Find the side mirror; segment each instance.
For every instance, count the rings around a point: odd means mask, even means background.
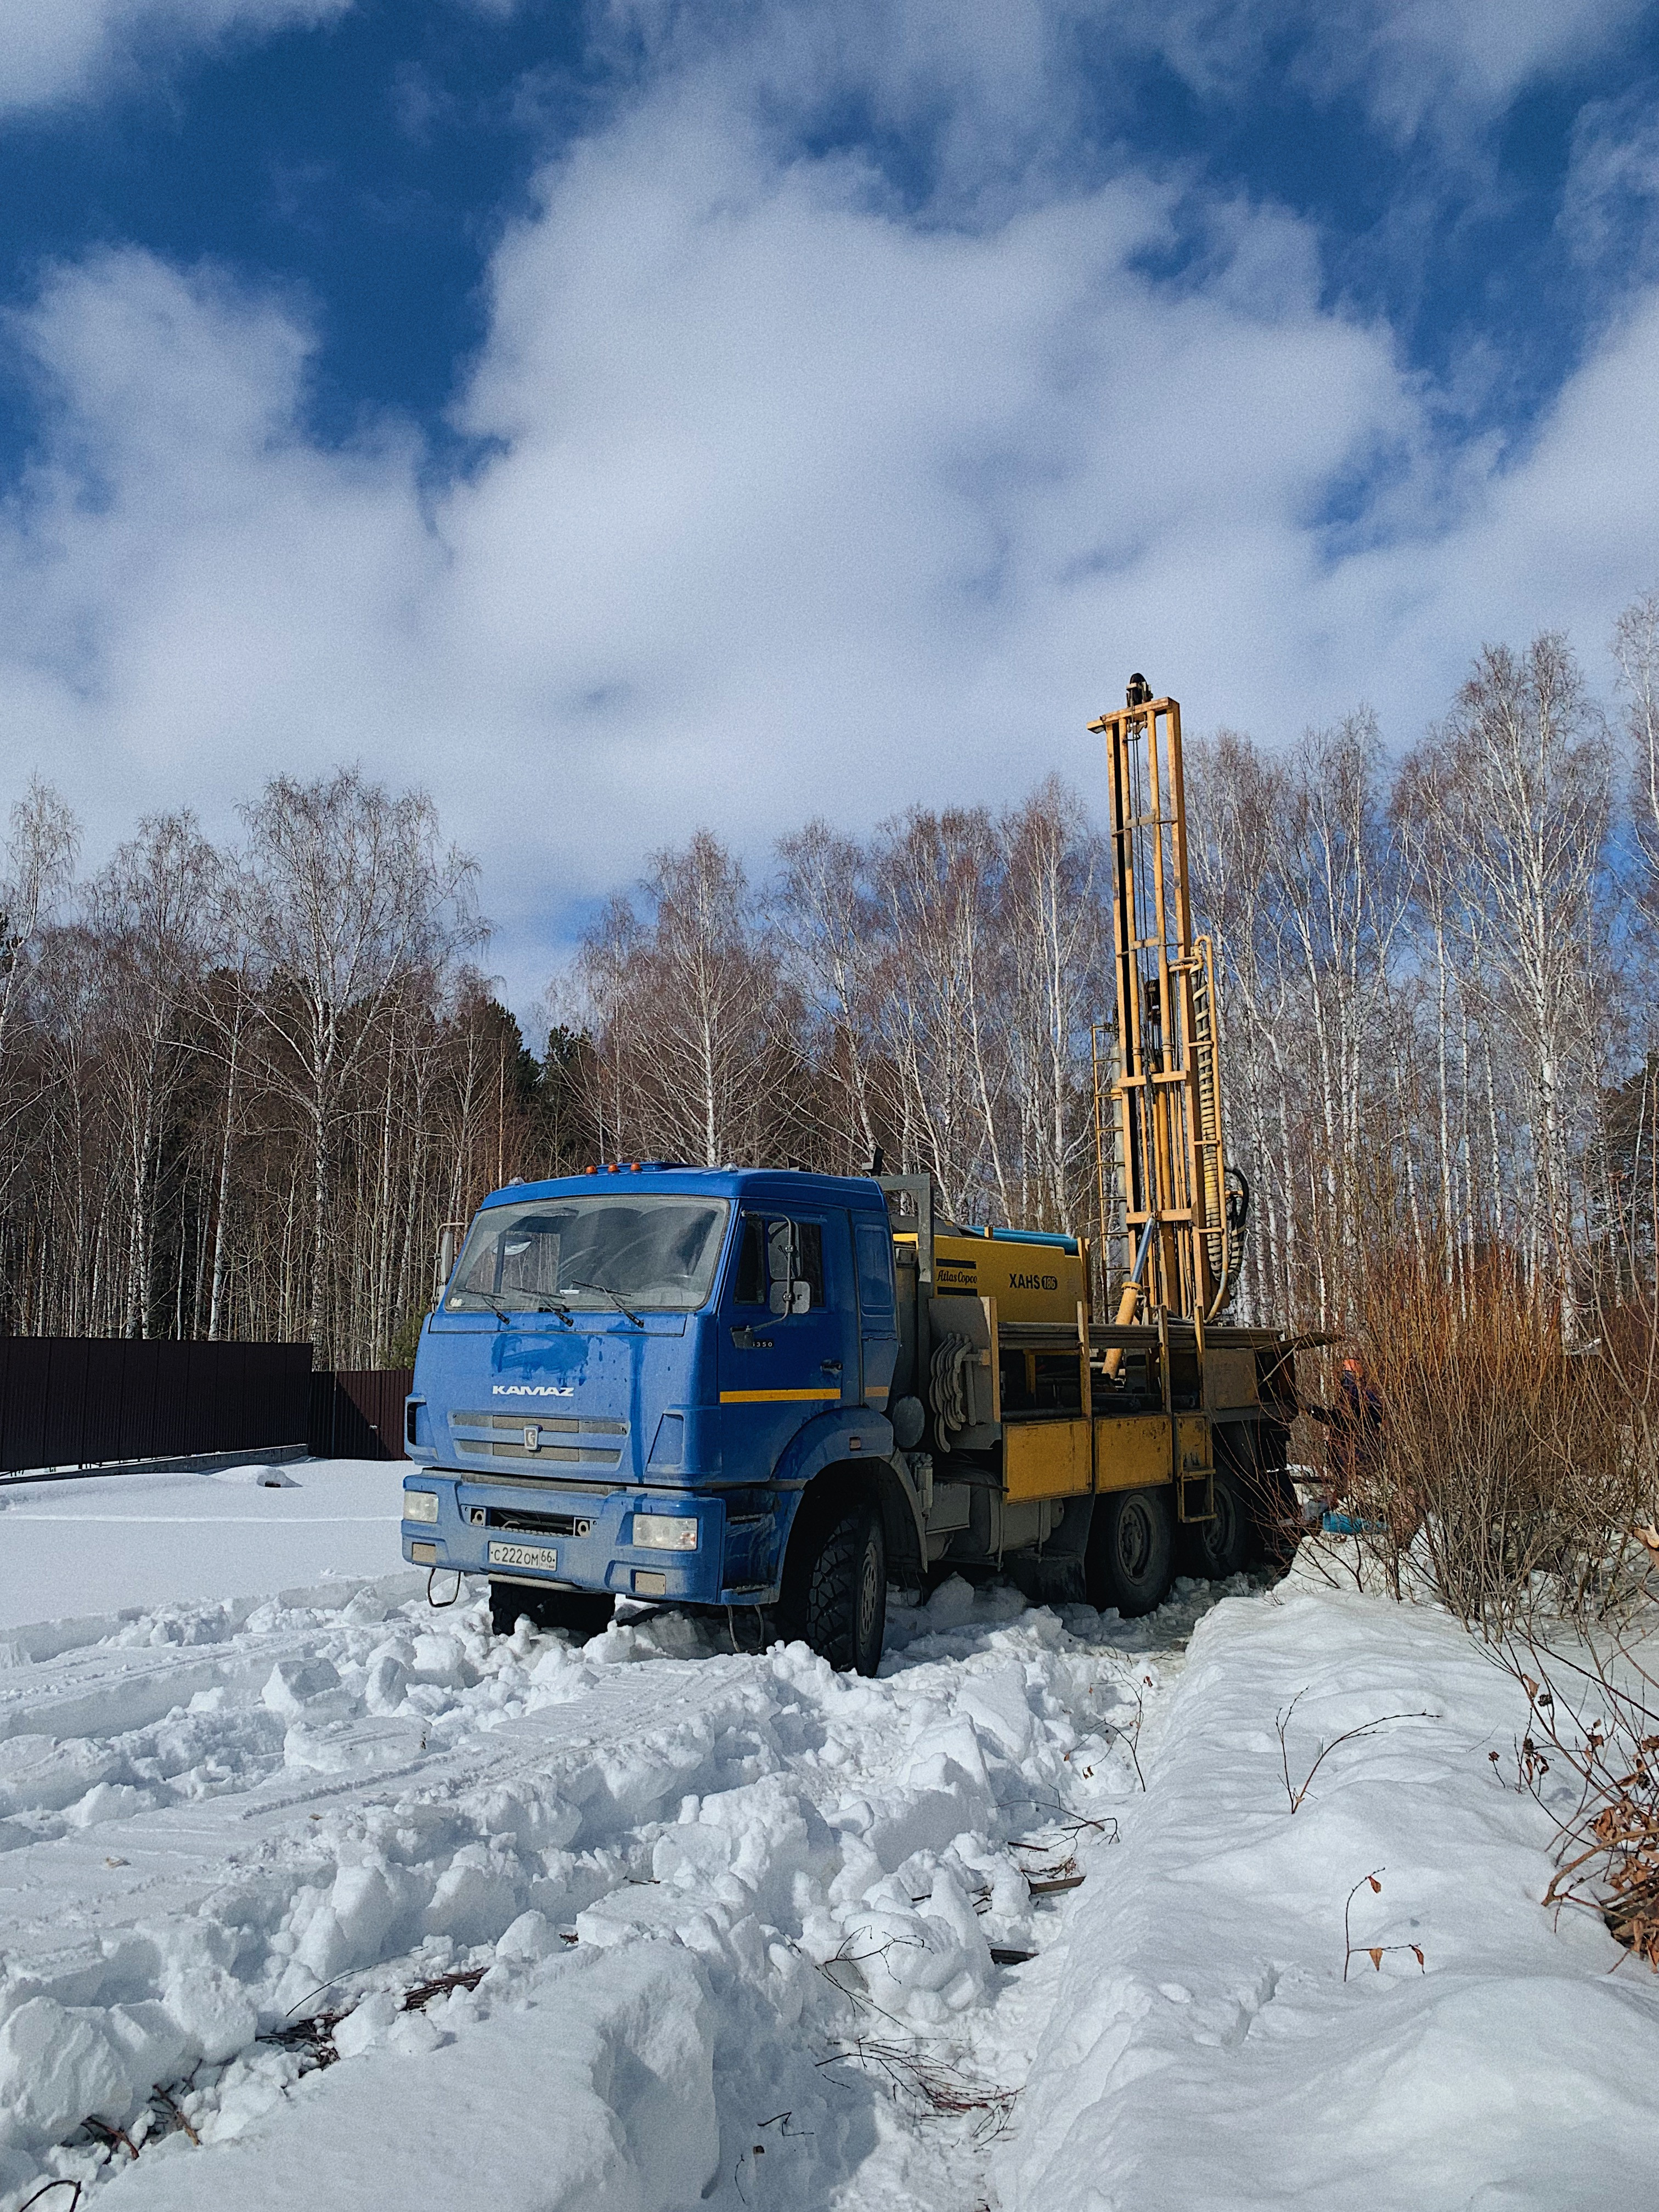
[[[805,1314],[811,1310],[811,1285],[797,1275],[798,1255],[795,1224],[787,1218],[768,1221],[766,1232],[769,1285],[768,1304],[774,1316]]]
[[[766,1224],[769,1309],[775,1316],[783,1316],[792,1311],[792,1286],[795,1273],[793,1224],[787,1218],[775,1218]]]

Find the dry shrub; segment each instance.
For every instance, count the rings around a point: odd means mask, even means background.
[[[1659,1686],[1649,1663],[1648,1639],[1581,1638],[1570,1646],[1528,1638],[1505,1640],[1499,1656],[1528,1694],[1528,1729],[1515,1747],[1515,1787],[1528,1790],[1553,1810],[1557,1825],[1556,1871],[1541,1900],[1547,1907],[1589,1909],[1598,1914],[1617,1941],[1659,1971]],[[1501,1769],[1504,1755],[1492,1752],[1493,1765]]]
[[[1634,1531],[1651,1520],[1654,1488],[1651,1382],[1602,1338],[1581,1351],[1567,1344],[1559,1310],[1500,1273],[1457,1295],[1404,1265],[1370,1267],[1353,1335],[1373,1401],[1370,1419],[1334,1421],[1323,1431],[1321,1459],[1329,1494],[1357,1528],[1358,1542],[1398,1595],[1403,1579],[1426,1584],[1465,1625],[1498,1639],[1540,1610],[1578,1620],[1603,1616],[1638,1595],[1650,1557]],[[1340,1410],[1343,1401],[1334,1386],[1326,1395]]]

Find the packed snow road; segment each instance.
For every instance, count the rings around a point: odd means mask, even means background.
[[[1642,2202],[1659,2096],[1659,1999],[1595,1922],[1542,1914],[1552,1822],[1510,1769],[1525,1702],[1443,1615],[1325,1588],[1304,1568],[1275,1590],[1183,1587],[1158,1616],[1136,1624],[947,1584],[925,1609],[896,1609],[879,1678],[837,1677],[799,1645],[745,1656],[713,1627],[642,1611],[585,1645],[528,1630],[491,1638],[480,1595],[434,1612],[416,1576],[362,1573],[363,1529],[395,1515],[396,1469],[301,1467],[286,1491],[183,1477],[47,1486],[0,1498],[0,1558],[26,1564],[59,1617],[0,1632],[0,2212],[62,2177],[40,2212],[151,2207],[526,2212],[912,2207],[918,2212],[1139,2212],[1286,2203],[1547,2211]],[[200,1586],[270,1590],[270,1566],[311,1577],[276,1595],[205,1598]],[[170,1556],[130,1532],[144,1518],[182,1531]],[[88,1586],[121,1609],[76,1612]]]

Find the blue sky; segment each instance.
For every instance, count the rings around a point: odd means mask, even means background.
[[[1482,641],[1565,625],[1604,688],[1611,623],[1659,568],[1659,9],[1598,0],[750,0],[740,5],[422,0],[29,0],[0,26],[0,799],[45,772],[86,817],[92,861],[144,810],[189,802],[220,832],[263,774],[349,759],[432,788],[453,830],[480,854],[508,994],[526,1008],[576,921],[659,844],[708,821],[763,866],[770,838],[814,811],[859,829],[911,800],[1013,799],[1051,766],[1095,781],[1083,725],[1137,665],[1183,696],[1190,719],[1277,739],[1369,702],[1395,746],[1418,738]]]

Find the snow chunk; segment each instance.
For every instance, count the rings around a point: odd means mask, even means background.
[[[349,1710],[352,1702],[349,1693],[343,1689],[338,1671],[326,1657],[282,1660],[274,1667],[262,1692],[262,1701],[268,1710],[289,1721],[302,1717],[313,1722],[337,1717]]]
[[[931,2025],[985,1999],[995,1976],[986,1936],[970,1902],[949,1871],[940,1867],[933,1875],[931,1896],[917,1904],[896,1876],[878,1884],[866,1904],[842,1912],[846,1937],[842,1956],[856,1963],[872,2002],[885,2014]]]
[[[195,1962],[176,1965],[163,1990],[164,2005],[185,2039],[188,2049],[210,2064],[222,2063],[251,2043],[258,2030],[258,2009],[246,1990],[218,1966]]]
[[[414,1903],[410,1879],[371,1859],[355,1866],[342,1868],[336,1876],[325,1904],[312,1914],[295,1956],[324,1984],[349,1969],[376,1963],[384,1954],[393,1930]]]
[[[520,1903],[517,1885],[493,1859],[484,1845],[465,1845],[439,1878],[424,1919],[428,1934],[449,1936],[459,1943],[468,1945],[493,1942],[518,1916]]]
[[[413,1659],[412,1646],[394,1642],[380,1647],[369,1659],[364,1688],[365,1701],[369,1712],[379,1716],[396,1713],[403,1705],[406,1695]]]
[[[0,1742],[0,1815],[35,1811],[61,1811],[85,1797],[90,1789],[120,1774],[127,1762],[111,1747],[78,1737],[59,1741],[40,1733],[22,1733]]]
[[[400,2016],[398,2001],[390,1992],[382,1990],[368,1995],[345,2018],[337,2023],[333,2032],[334,2045],[343,2057],[355,2057],[386,2041]]]
[[[71,1827],[86,1828],[109,1821],[131,1818],[151,1805],[150,1794],[128,1784],[100,1782],[64,1811],[64,1819]]]
[[[558,1950],[557,1933],[541,1911],[532,1909],[520,1915],[507,1928],[495,1945],[497,1958],[505,1960],[538,1960]]]
[[[975,1609],[975,1593],[971,1585],[961,1576],[952,1574],[930,1596],[924,1609],[929,1629],[948,1631],[963,1627],[972,1619]]]
[[[104,2028],[93,2019],[43,1996],[28,1999],[0,2026],[0,2142],[39,2148],[52,2142],[93,2113],[115,2123],[125,2118],[133,2100],[133,2085],[127,2064]]]
[[[1023,1664],[1010,1661],[993,1668],[970,1672],[957,1693],[957,1705],[974,1721],[977,1733],[1014,1764],[1024,1760],[1031,1745],[1033,1720]]]
[[[130,2004],[117,2004],[104,2015],[101,2022],[122,2057],[130,2083],[140,2097],[150,2087],[173,2081],[192,2052],[192,2039],[171,2009],[156,2001],[147,2000]]]

